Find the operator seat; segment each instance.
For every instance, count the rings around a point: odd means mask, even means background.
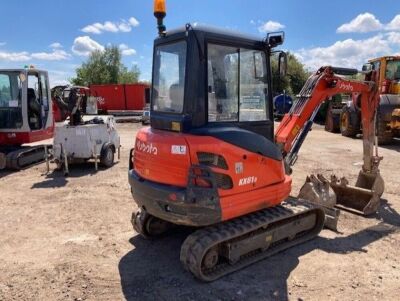
[[[41,128],[41,117],[40,119],[41,113],[41,107],[39,101],[37,100],[35,90],[32,88],[28,88],[27,91],[28,111],[28,122],[31,129],[36,130]]]
[[[173,109],[175,111],[181,111],[180,105],[181,106],[183,100],[184,92],[183,86],[182,86],[177,83],[176,84],[172,84],[169,89],[169,97],[171,101],[171,109]]]

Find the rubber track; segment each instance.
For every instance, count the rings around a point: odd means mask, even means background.
[[[189,236],[182,245],[180,258],[184,268],[192,273],[197,278],[203,281],[212,281],[249,265],[283,250],[311,239],[317,236],[323,227],[324,221],[324,213],[321,209],[311,204],[297,199],[291,198],[278,206],[258,211],[230,221],[198,230]],[[202,261],[204,256],[210,248],[219,244],[234,240],[243,235],[247,237],[256,231],[264,228],[268,225],[286,220],[291,222],[295,219],[308,214],[312,214],[313,210],[317,216],[317,225],[308,232],[301,234],[293,239],[284,243],[278,242],[272,243],[270,247],[265,251],[255,250],[241,257],[235,264],[230,264],[226,259],[226,262],[219,262],[213,269],[206,271],[202,271]]]
[[[45,153],[44,146],[38,146],[36,147],[31,147],[14,151],[7,154],[7,169],[20,170],[30,166],[44,161],[45,159]],[[22,165],[20,161],[22,158],[23,160],[29,159],[31,160]]]

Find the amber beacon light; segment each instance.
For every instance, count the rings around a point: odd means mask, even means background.
[[[164,24],[163,25],[163,20],[166,15],[166,1],[164,0],[154,0],[154,15],[157,19],[157,24],[158,32],[160,36],[164,36],[165,34],[166,28]]]

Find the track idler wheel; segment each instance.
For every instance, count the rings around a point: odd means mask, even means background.
[[[204,267],[208,269],[212,269],[213,268],[217,265],[219,258],[219,256],[218,247],[213,247],[208,251],[204,257],[203,262]]]
[[[141,209],[132,215],[132,223],[134,230],[142,236],[147,239],[156,237],[160,236],[172,228],[173,224],[158,218],[150,214],[146,210]]]

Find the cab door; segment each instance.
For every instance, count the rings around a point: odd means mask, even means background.
[[[30,129],[34,131],[41,130],[45,129],[48,126],[49,116],[51,116],[50,111],[50,99],[47,73],[45,72],[30,71],[28,74],[28,86],[27,95],[28,121]]]
[[[52,121],[51,94],[49,86],[48,76],[47,72],[40,72],[39,75],[40,96],[40,100],[42,113],[42,128],[44,129],[52,125]]]
[[[208,56],[207,68],[208,74],[208,123],[211,125],[233,125],[253,132],[273,141],[273,121],[270,115],[270,104],[268,100],[268,84],[267,86],[268,73],[266,69],[266,55],[263,51],[254,49],[234,46],[224,45],[216,43],[209,43],[207,48]]]

